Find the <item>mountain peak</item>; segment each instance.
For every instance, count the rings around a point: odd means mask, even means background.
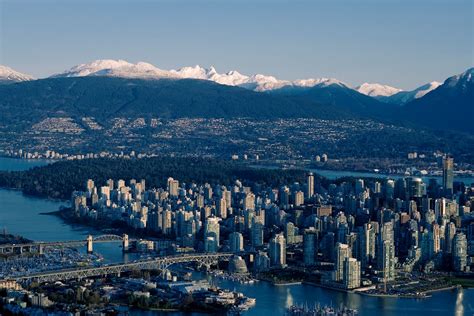
[[[462,73],[451,77],[445,80],[444,85],[449,86],[458,86],[466,87],[466,85],[471,84],[473,80],[474,74],[474,68],[470,68],[468,69]]]
[[[96,76],[109,76],[131,78],[147,78],[154,79],[174,77],[170,72],[160,69],[149,63],[143,62],[139,62],[135,64],[123,60],[103,59],[101,60],[96,60],[89,63],[82,64],[75,66],[70,69],[58,74],[51,76],[54,77],[73,77]]]
[[[470,82],[474,76],[474,67],[472,68],[470,68],[460,75],[462,80]]]
[[[0,65],[0,82],[6,83],[13,82],[17,82],[33,80],[34,79],[32,76],[18,72],[11,68],[3,65]]]
[[[401,89],[396,88],[386,85],[379,84],[377,83],[367,83],[367,82],[355,88],[358,92],[372,97],[387,97],[398,93],[402,91]]]

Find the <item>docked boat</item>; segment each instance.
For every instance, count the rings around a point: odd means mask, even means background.
[[[309,307],[305,305],[293,305],[287,308],[286,315],[289,316],[358,316],[358,310],[349,308],[344,306],[337,308],[330,306],[322,306],[318,305],[314,307]]]

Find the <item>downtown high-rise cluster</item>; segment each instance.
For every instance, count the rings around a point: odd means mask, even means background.
[[[474,189],[454,180],[453,173],[454,164],[451,156],[443,160],[443,183],[439,184],[434,178],[426,182],[422,178],[412,177],[393,179],[361,179],[328,182],[308,172],[305,183],[292,183],[276,188],[269,187],[256,183],[247,186],[236,180],[234,185],[183,183],[169,177],[166,188],[147,188],[145,180],[107,180],[98,187],[92,179],[87,182],[85,191],[72,193],[72,209],[76,217],[103,223],[123,222],[128,228],[162,238],[149,246],[150,250],[162,253],[191,251],[210,252],[233,252],[239,255],[238,271],[262,272],[288,268],[323,271],[322,283],[332,287],[354,289],[368,284],[394,281],[400,273],[443,271],[467,272],[472,264],[474,253]]]

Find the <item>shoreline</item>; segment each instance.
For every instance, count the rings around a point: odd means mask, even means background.
[[[436,289],[429,290],[422,292],[425,293],[429,293],[427,294],[438,292],[451,290],[458,289],[462,288],[462,286],[458,284],[456,284],[449,287],[447,287]]]
[[[296,164],[294,168],[286,168],[280,163],[275,163],[273,162],[267,163],[264,161],[260,161],[257,163],[248,163],[248,166],[253,168],[272,169],[300,169],[310,171],[316,174],[318,171],[325,172],[355,173],[362,174],[368,174],[367,177],[372,177],[377,178],[384,177],[406,177],[410,176],[432,178],[438,178],[442,177],[442,174],[433,173],[429,173],[420,175],[407,175],[403,173],[390,173],[382,171],[375,171],[372,169],[363,169],[341,168],[333,168],[326,166],[322,166],[320,167],[309,164]],[[460,171],[454,171],[454,179],[456,182],[456,178],[463,178],[474,179],[474,171],[468,170],[468,172],[464,172]],[[335,178],[351,177],[349,176],[339,176]],[[359,176],[358,174],[353,176]]]
[[[272,285],[277,286],[284,286],[299,285],[303,284],[303,281],[297,281],[293,282],[289,282],[277,283],[270,282]]]
[[[304,284],[321,288],[335,291],[339,292],[350,293],[359,293],[357,292],[352,290],[348,290],[341,288],[333,287],[319,283],[305,281],[301,283]]]
[[[40,195],[25,193],[22,188],[0,186],[0,190],[5,190],[19,192],[23,195],[28,198],[38,199],[56,202],[67,203],[69,203],[69,200],[66,199],[54,198],[48,196]],[[0,171],[1,173],[1,169]]]
[[[419,292],[427,296],[418,296],[406,294],[404,295],[389,294],[377,293],[368,293],[365,291],[359,291],[356,289],[352,290],[348,290],[341,288],[333,287],[322,284],[311,282],[307,282],[305,281],[301,283],[307,285],[319,287],[325,289],[341,292],[348,293],[357,294],[374,297],[389,298],[396,298],[419,299],[423,299],[430,298],[432,293],[453,290],[457,290],[463,287],[457,284],[451,286],[430,290]]]

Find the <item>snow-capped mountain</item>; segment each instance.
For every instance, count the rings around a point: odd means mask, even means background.
[[[401,89],[396,88],[386,85],[384,85],[376,83],[364,83],[354,89],[361,93],[372,97],[387,97],[393,95],[402,91]]]
[[[160,69],[151,64],[143,62],[139,62],[135,64],[122,60],[115,60],[107,59],[105,60],[98,60],[88,63],[75,66],[70,69],[58,74],[53,75],[52,77],[73,77],[96,76],[109,76],[113,77],[136,78],[150,79],[171,78],[177,77],[174,74],[168,71]]]
[[[251,76],[242,74],[235,70],[224,73],[219,73],[214,67],[206,68],[197,65],[193,67],[185,67],[169,71],[160,69],[151,64],[143,62],[139,62],[135,64],[122,60],[115,60],[108,59],[104,60],[98,60],[88,63],[75,66],[70,69],[58,74],[53,75],[52,77],[73,77],[96,76],[108,76],[130,78],[157,79],[167,78],[182,79],[187,78],[192,79],[209,80],[224,85],[237,86],[257,91],[268,91],[278,89],[284,87],[313,87],[318,85],[322,85],[326,86],[334,84],[348,86],[339,80],[326,78],[310,79],[304,79],[292,81],[278,79],[273,76],[257,74]]]
[[[389,86],[376,83],[365,83],[357,87],[353,88],[341,81],[331,78],[315,78],[294,80],[292,81],[279,79],[273,76],[260,74],[246,75],[234,70],[223,73],[219,73],[214,67],[205,68],[198,65],[191,67],[183,67],[176,70],[164,70],[146,62],[131,63],[124,60],[120,60],[104,59],[78,65],[61,73],[53,75],[52,77],[73,77],[96,76],[104,76],[145,79],[195,79],[212,81],[222,85],[236,86],[260,92],[273,91],[283,89],[295,89],[299,90],[308,88],[337,86],[354,90],[360,93],[377,99],[382,102],[402,105],[421,97],[438,87],[441,84],[437,82],[431,82],[412,91],[403,91],[400,89]]]
[[[234,86],[239,86],[248,82],[250,77],[242,74],[237,71],[233,70],[223,74],[218,73],[212,65],[210,68],[204,68],[198,65],[192,67],[184,67],[177,70],[171,70],[169,71],[177,77],[183,78],[196,79],[208,80],[216,82],[216,83]]]
[[[435,89],[441,85],[442,83],[434,81],[417,88],[411,92],[415,92],[413,99],[417,99],[422,97],[431,91]]]
[[[422,97],[433,90],[439,87],[442,84],[439,82],[433,81],[417,88],[411,91],[401,91],[393,95],[386,97],[382,97],[378,100],[388,103],[403,105],[411,101]]]
[[[269,76],[258,74],[250,76],[245,75],[235,70],[230,71],[226,73],[218,73],[214,67],[206,68],[197,65],[193,67],[184,67],[177,70],[169,71],[179,77],[186,78],[208,80],[221,84],[233,86],[238,86],[258,91],[263,91],[272,89],[283,86],[285,84],[290,83],[287,81],[279,80],[272,76]]]
[[[221,84],[233,86],[237,86],[261,92],[279,89],[285,87],[313,87],[317,85],[330,85],[335,84],[347,86],[347,85],[336,79],[323,78],[313,79],[304,79],[292,81],[286,80],[280,80],[273,76],[258,74],[252,75],[250,76],[242,74],[235,70],[230,71],[222,74],[218,73],[214,67],[206,68],[197,65],[193,67],[184,67],[177,70],[171,70],[169,71],[179,77],[196,79],[209,80]]]
[[[1,65],[0,66],[0,83],[11,83],[25,81],[33,80],[34,79],[32,76],[18,72],[9,67]]]

